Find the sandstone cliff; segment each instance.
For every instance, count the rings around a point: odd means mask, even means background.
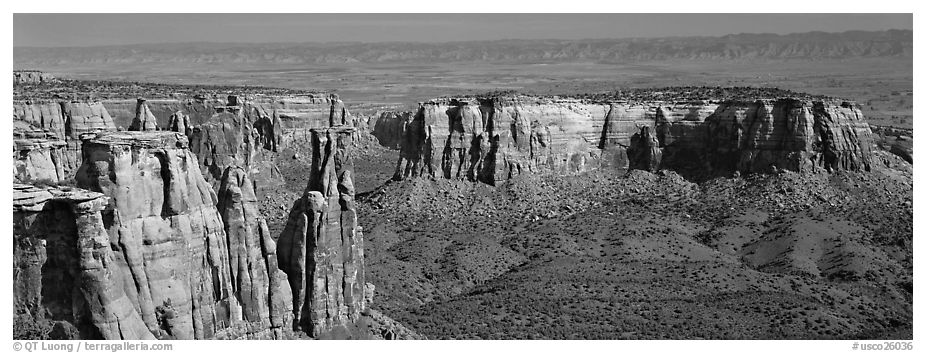
[[[64,169],[66,158],[66,147],[67,143],[53,134],[43,130],[37,130],[32,126],[18,122],[14,122],[13,145],[14,167],[14,179],[21,182],[30,182],[43,181],[57,183],[66,180],[67,174]]]
[[[15,175],[23,180],[47,179],[56,182],[70,178],[81,164],[81,135],[103,131],[115,131],[117,126],[124,126],[133,131],[157,130],[159,126],[165,126],[168,130],[180,132],[192,139],[194,151],[203,163],[202,170],[217,189],[225,168],[233,165],[244,166],[251,172],[250,177],[262,187],[279,185],[282,180],[270,154],[265,151],[276,151],[283,146],[301,146],[311,144],[309,129],[314,128],[353,124],[353,118],[337,95],[314,95],[273,97],[263,96],[238,97],[233,95],[221,97],[196,95],[191,97],[164,99],[105,100],[100,102],[56,101],[14,101],[14,121],[18,123],[17,146],[14,163]],[[49,133],[41,138],[34,132],[27,138],[22,131],[42,131]]]
[[[14,121],[14,139],[17,131],[44,131],[49,134],[44,138],[65,142],[65,147],[60,158],[51,160],[56,170],[60,170],[62,174],[57,179],[70,178],[80,165],[81,161],[81,135],[103,131],[115,131],[116,127],[105,107],[100,102],[75,102],[19,101],[14,103],[13,117]],[[26,155],[21,154],[15,157],[21,164],[28,164],[32,162],[25,160]],[[44,146],[40,150],[48,150]]]
[[[419,176],[475,180],[491,183],[509,179],[522,173],[548,170],[563,173],[581,172],[591,168],[610,167],[621,169],[638,168],[628,150],[634,143],[631,137],[643,127],[647,127],[643,142],[652,144],[649,156],[663,155],[647,162],[645,169],[673,169],[695,177],[728,174],[734,172],[765,172],[778,168],[796,171],[849,170],[870,170],[872,134],[860,110],[854,104],[830,99],[792,98],[745,100],[672,102],[668,101],[616,101],[518,96],[498,96],[490,98],[440,99],[422,103],[414,114],[384,114],[374,121],[373,132],[383,145],[399,144],[400,158],[396,167],[395,179]]]
[[[354,129],[349,127],[338,127],[311,130],[313,157],[310,179],[302,198],[295,203],[286,226],[279,240],[278,255],[281,269],[286,272],[293,292],[293,311],[298,327],[313,337],[356,337],[366,331],[357,325],[363,325],[361,316],[365,307],[363,251],[363,238],[357,219],[352,176],[353,164],[350,151]]]
[[[246,304],[241,300],[240,271],[231,269],[231,257],[241,255],[238,248],[231,250],[217,202],[217,197],[196,166],[196,157],[191,153],[185,136],[172,132],[115,132],[98,134],[84,141],[83,164],[77,175],[78,186],[110,196],[107,228],[117,268],[128,277],[120,284],[149,331],[159,338],[195,339],[236,337],[245,335],[251,337],[270,337],[269,321],[245,313],[245,307],[258,305],[253,296],[245,296]],[[228,185],[225,192],[229,201],[222,205],[232,220],[237,209],[248,207],[235,205],[235,190]],[[268,287],[269,283],[252,282],[251,287]],[[251,254],[245,254],[246,262],[254,258]],[[260,266],[261,261],[255,259],[254,266]],[[250,239],[259,235],[252,233]]]
[[[150,339],[154,338],[134,308],[123,287],[126,272],[116,263],[105,224],[103,212],[109,200],[103,194],[75,188],[43,188],[27,185],[13,184],[14,306],[17,315],[24,315],[34,322],[55,321],[55,326],[63,327],[62,332],[77,332],[75,337],[51,337],[59,339],[77,338],[88,339]]]
[[[308,143],[310,140],[309,129],[341,125],[351,125],[352,117],[339,97],[333,94],[311,94],[280,96],[258,95],[195,95],[189,96],[178,94],[170,98],[161,98],[147,99],[144,103],[148,111],[155,119],[156,126],[169,126],[171,121],[170,117],[180,112],[188,119],[190,127],[212,121],[215,114],[229,112],[229,107],[260,129],[270,132],[268,136],[278,135],[282,141],[284,129],[289,131],[288,141],[294,139]],[[138,114],[138,102],[133,99],[106,99],[102,101],[118,126],[129,126]]]
[[[259,183],[261,187],[280,185],[283,181],[282,176],[273,161],[273,157],[263,145],[264,140],[259,131],[242,115],[238,109],[230,109],[225,112],[215,114],[208,122],[192,128],[190,135],[191,150],[197,157],[202,174],[217,188],[225,169],[232,166],[239,166],[248,170],[250,178]]]

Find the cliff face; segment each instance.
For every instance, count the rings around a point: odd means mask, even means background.
[[[225,112],[215,114],[208,122],[192,128],[190,135],[191,150],[197,157],[202,174],[217,188],[226,168],[233,166],[239,166],[248,170],[250,178],[259,183],[260,187],[280,185],[283,181],[279,170],[273,162],[273,157],[269,152],[275,145],[267,144],[269,140],[262,135],[260,130],[236,109],[230,109]]]
[[[217,197],[196,166],[196,157],[189,151],[186,136],[171,132],[115,132],[99,134],[84,141],[83,165],[78,172],[77,180],[80,187],[102,193],[110,197],[106,227],[113,250],[114,264],[127,277],[120,284],[149,331],[162,338],[194,339],[232,337],[243,335],[262,337],[269,336],[269,322],[262,317],[245,314],[245,307],[252,308],[264,297],[248,295],[244,304],[241,299],[240,267],[232,270],[232,257],[256,267],[269,268],[249,253],[241,256],[239,247],[230,248],[221,214],[216,206]],[[223,208],[228,215],[237,214],[235,210],[247,206],[235,206],[234,188],[226,188],[228,199]],[[252,281],[251,287],[268,288],[270,283]]]
[[[715,102],[594,102],[576,99],[555,99],[515,96],[486,99],[442,99],[422,103],[415,114],[384,114],[374,121],[373,134],[385,145],[399,144],[400,154],[394,179],[419,176],[476,180],[492,183],[508,179],[522,173],[547,170],[565,173],[579,172],[598,167],[658,169],[662,168],[711,175],[739,172],[763,172],[778,168],[800,171],[831,170],[835,169],[864,170],[870,169],[871,133],[861,111],[851,104],[825,100],[803,100],[791,99]],[[650,157],[643,167],[637,165],[636,152],[627,149],[643,141]],[[631,137],[643,128],[647,130],[636,143]]]
[[[14,306],[17,315],[24,315],[33,322],[54,321],[56,327],[69,328],[61,331],[76,331],[75,337],[51,337],[58,339],[76,338],[91,339],[150,339],[154,338],[134,308],[124,289],[124,273],[116,263],[102,213],[109,199],[102,194],[81,189],[65,188],[43,188],[27,185],[13,184]]]
[[[348,126],[324,129],[312,130],[313,163],[309,182],[302,198],[295,203],[286,226],[279,240],[278,256],[281,269],[287,273],[290,285],[293,290],[293,312],[297,326],[313,337],[355,338],[363,333],[361,315],[365,307],[363,248],[363,238],[357,219],[352,176],[353,164],[350,152],[354,129]]]
[[[21,182],[46,181],[56,183],[67,179],[67,175],[64,169],[66,158],[66,142],[58,139],[55,135],[42,130],[37,130],[29,125],[14,123],[13,145],[14,179]]]
[[[298,96],[202,96],[150,99],[144,100],[144,105],[154,118],[157,126],[169,126],[172,116],[179,112],[186,116],[192,126],[200,125],[213,120],[215,114],[228,112],[230,107],[235,107],[236,112],[252,123],[259,123],[261,128],[272,128],[282,141],[284,130],[288,130],[287,143],[295,139],[299,142],[310,142],[309,129],[348,124],[352,121],[352,117],[339,97],[333,94],[321,94]],[[118,126],[129,126],[138,114],[138,104],[137,100],[119,99],[110,99],[102,101]],[[267,120],[266,124],[260,120]]]
[[[36,164],[35,153],[48,154],[59,154],[51,150],[58,150],[59,142],[50,143],[43,143],[40,139],[62,141],[65,145],[59,158],[46,157],[42,158],[44,164],[53,163],[54,168],[48,165],[42,165],[41,169],[61,171],[57,180],[62,180],[73,175],[81,163],[81,145],[80,138],[82,134],[116,130],[111,117],[104,106],[98,102],[14,102],[13,117],[14,121],[14,139],[18,139],[23,142],[21,136],[32,139],[32,146],[21,142],[19,151],[30,150],[39,152],[14,155],[15,163],[21,165]],[[36,136],[36,131],[44,131],[48,135],[37,140],[26,135]],[[54,180],[49,173],[45,173],[41,178],[48,178]]]
[[[14,101],[15,141],[14,175],[22,181],[44,179],[56,182],[72,177],[81,163],[81,135],[104,131],[115,131],[117,126],[127,127],[131,131],[156,131],[160,125],[167,130],[181,132],[191,140],[193,152],[200,158],[202,172],[217,190],[224,170],[233,165],[246,167],[250,173],[249,177],[261,187],[281,185],[282,178],[268,151],[277,151],[285,146],[300,146],[311,144],[309,129],[353,124],[353,118],[336,95],[311,95],[287,97],[211,97],[198,96],[174,99],[121,99],[92,102]]]

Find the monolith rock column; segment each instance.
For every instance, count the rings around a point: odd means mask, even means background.
[[[357,224],[357,217],[354,197],[355,193],[352,179],[353,163],[350,150],[355,129],[351,127],[333,127],[311,130],[313,157],[310,180],[302,198],[296,202],[290,214],[288,222],[279,240],[277,253],[281,269],[287,273],[293,296],[294,327],[316,338],[364,338],[362,313],[365,309],[363,243],[361,228]]]

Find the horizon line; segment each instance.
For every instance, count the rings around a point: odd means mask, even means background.
[[[438,44],[461,43],[518,41],[540,42],[545,41],[571,41],[575,42],[584,41],[607,40],[677,39],[686,38],[722,38],[731,36],[754,35],[760,35],[785,36],[818,33],[823,34],[841,34],[857,32],[864,33],[897,32],[913,32],[913,29],[891,28],[880,30],[850,30],[833,32],[829,31],[810,31],[781,33],[765,32],[747,32],[731,33],[723,35],[665,36],[603,37],[593,37],[573,39],[563,38],[516,38],[482,39],[451,41],[329,41],[325,42],[315,41],[303,41],[255,42],[257,41],[236,42],[210,41],[144,42],[133,43],[94,45],[48,46],[13,45],[13,49],[49,49],[96,48],[138,46],[148,46],[198,44],[233,45],[277,44],[300,45],[375,44]]]

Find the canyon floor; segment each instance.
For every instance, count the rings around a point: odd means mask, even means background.
[[[373,145],[360,148],[355,161],[360,220],[364,230],[367,276],[377,288],[373,307],[430,339],[817,339],[912,338],[912,167],[893,155],[878,151],[882,167],[870,173],[799,174],[793,173],[714,179],[696,185],[672,172],[593,172],[569,177],[545,176],[519,177],[496,187],[463,181],[433,180],[389,181],[397,152]],[[308,162],[305,152],[284,151],[289,163],[280,163],[288,184],[285,189],[265,190],[263,205],[272,229],[282,229],[290,204],[301,195]]]

